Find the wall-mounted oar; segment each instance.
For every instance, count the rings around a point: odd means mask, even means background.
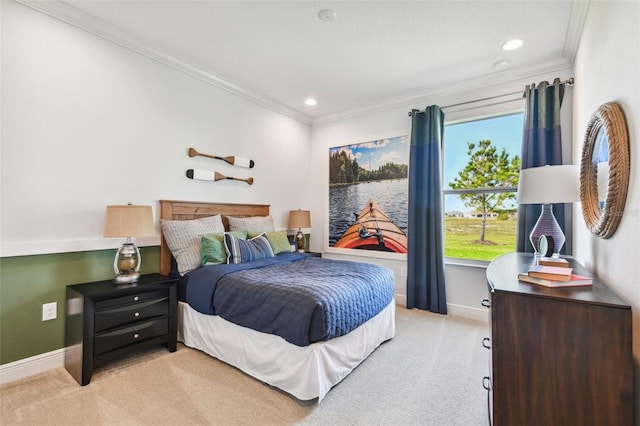
[[[210,171],[193,169],[188,169],[186,172],[186,176],[191,179],[204,180],[210,181],[231,180],[243,181],[250,185],[254,184],[253,183],[253,176],[245,179],[225,176],[218,172],[214,172]]]
[[[209,158],[222,160],[232,165],[249,168],[253,168],[255,164],[254,161],[246,158],[234,156],[229,156],[223,157],[201,153],[193,148],[189,148],[188,153],[189,157],[201,156]]]

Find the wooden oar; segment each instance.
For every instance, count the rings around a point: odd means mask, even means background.
[[[226,179],[232,180],[243,181],[251,185],[253,184],[253,178],[251,177],[245,179],[232,177],[225,176],[218,172],[215,172],[215,181]]]
[[[233,156],[229,156],[223,157],[201,153],[193,148],[189,148],[188,153],[189,157],[201,156],[209,158],[222,160],[232,165],[244,167],[249,168],[253,168],[255,164],[254,161],[246,158]]]
[[[250,185],[254,184],[253,183],[253,178],[251,177],[245,179],[225,176],[218,172],[214,172],[210,171],[193,169],[188,169],[186,172],[186,176],[191,179],[203,180],[214,181],[225,180],[223,179],[232,180],[243,181]]]

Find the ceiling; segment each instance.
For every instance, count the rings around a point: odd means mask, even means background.
[[[573,62],[588,6],[588,0],[526,1],[487,1],[293,1],[77,0],[17,0],[22,3],[55,16],[258,103],[310,124],[326,121],[380,106],[426,97],[447,88],[477,85],[481,82],[508,80],[569,67]],[[514,37],[525,39],[525,45],[516,51],[502,51],[501,44]],[[333,9],[337,15],[334,21],[323,21],[318,17],[321,9]],[[303,101],[311,95],[317,99],[317,106],[307,107]],[[502,60],[507,66],[495,67]]]

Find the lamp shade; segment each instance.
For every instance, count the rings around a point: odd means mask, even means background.
[[[104,234],[104,238],[125,238],[132,237],[151,236],[155,235],[152,211],[152,206],[130,205],[113,205],[107,206]]]
[[[523,169],[520,172],[518,191],[518,203],[523,204],[542,204],[575,202],[580,201],[579,184],[579,166],[575,165],[559,165],[557,166],[547,166]]]
[[[518,203],[523,204],[542,204],[541,214],[533,228],[529,237],[531,243],[537,254],[544,256],[552,255],[557,257],[566,240],[564,233],[553,214],[552,204],[580,201],[579,184],[579,167],[574,165],[558,165],[521,169],[520,174],[518,192]],[[540,240],[546,240],[548,248],[545,252],[541,252]]]
[[[293,228],[311,228],[310,211],[304,210],[291,210],[289,213],[288,228],[292,229]]]

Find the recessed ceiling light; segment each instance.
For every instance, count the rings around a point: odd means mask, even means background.
[[[522,46],[524,42],[522,39],[513,39],[506,42],[502,45],[502,49],[506,51],[508,51],[516,49]]]
[[[335,11],[331,9],[323,9],[318,12],[318,16],[320,20],[327,22],[331,22],[335,20],[337,15]]]
[[[303,102],[308,106],[315,106],[317,103],[316,99],[312,98],[308,98]]]

